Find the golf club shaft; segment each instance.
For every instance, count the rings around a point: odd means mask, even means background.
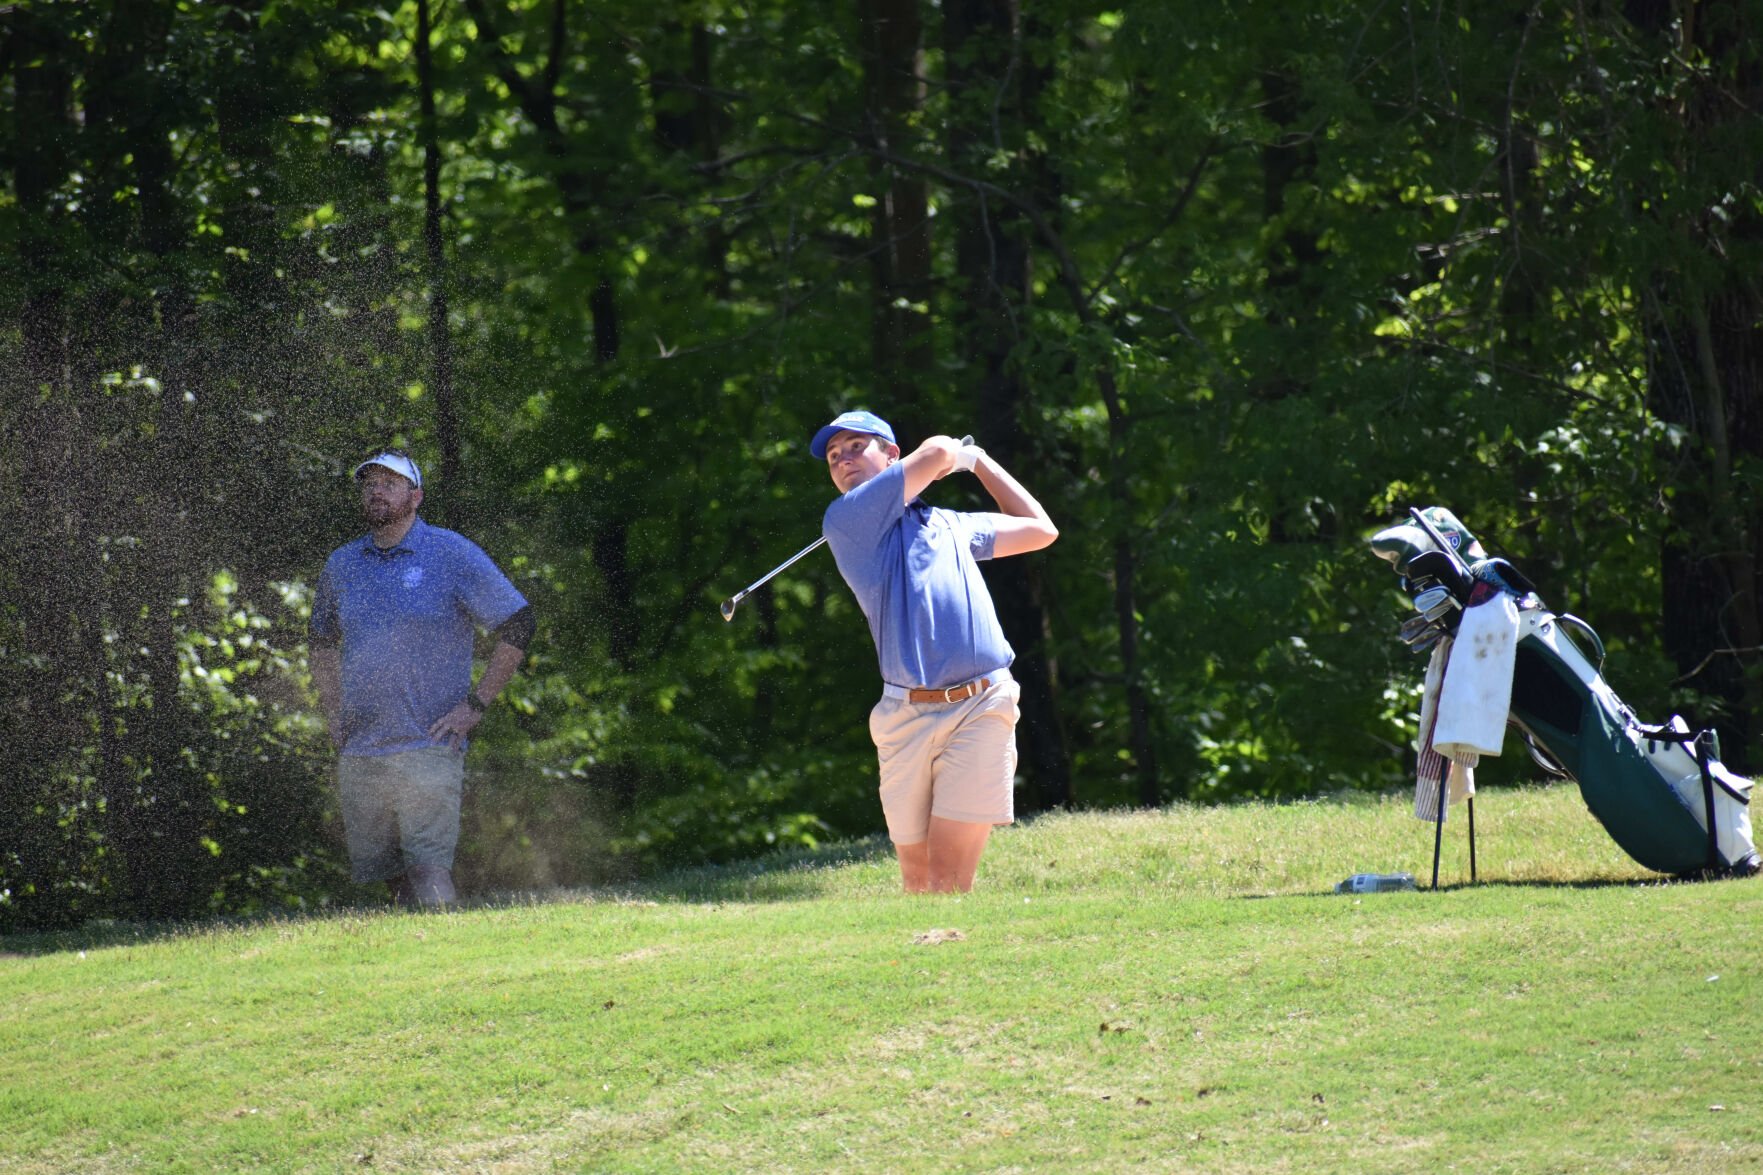
[[[723,602],[721,612],[725,621],[731,620],[738,605],[744,598],[802,558],[817,549],[828,540],[823,535],[733,596]],[[962,437],[958,443],[962,446],[972,445],[972,435]]]
[[[1470,574],[1465,551],[1460,551],[1449,543],[1437,527],[1418,508],[1410,507],[1410,514],[1412,518],[1432,540],[1442,553],[1446,555],[1461,576],[1467,578]]]
[[[725,616],[732,616],[734,606],[748,595],[805,556],[817,549],[827,541],[826,536],[822,535],[813,542],[751,584],[731,598],[725,607]]]

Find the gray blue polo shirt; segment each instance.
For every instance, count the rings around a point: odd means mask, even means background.
[[[452,531],[428,525],[418,517],[399,544],[382,552],[369,534],[339,548],[329,556],[319,579],[309,628],[314,645],[341,644],[342,755],[380,755],[441,745],[427,735],[431,725],[461,700],[470,687],[476,628],[496,628],[528,602],[478,545]]]
[[[932,508],[919,499],[904,503],[904,468],[897,462],[832,502],[824,513],[823,530],[838,567],[868,620],[884,683],[909,688],[954,686],[1011,664],[1015,655],[1004,635],[976,561],[992,558],[995,531],[992,515]]]

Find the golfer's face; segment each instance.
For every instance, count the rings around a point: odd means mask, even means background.
[[[405,477],[387,470],[375,467],[365,471],[359,479],[359,484],[363,513],[370,525],[375,528],[400,521],[414,513],[421,494]]]
[[[870,434],[846,430],[835,434],[827,444],[826,457],[831,478],[841,494],[865,482],[887,467],[898,453],[884,439]]]

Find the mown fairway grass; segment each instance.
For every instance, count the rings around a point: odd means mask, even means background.
[[[229,927],[100,927],[80,937],[0,939],[0,1171],[551,1171],[1107,1171],[1482,1172],[1733,1171],[1763,1169],[1763,1051],[1757,951],[1763,880],[1664,885],[1626,860],[1566,787],[1485,792],[1477,809],[1482,884],[1469,887],[1460,812],[1448,830],[1443,892],[1339,897],[1331,885],[1357,868],[1407,869],[1426,879],[1432,836],[1400,799],[1054,816],[999,834],[982,868],[981,890],[964,898],[904,898],[880,843],[760,866],[680,874],[636,893],[551,895],[430,916],[372,912]]]

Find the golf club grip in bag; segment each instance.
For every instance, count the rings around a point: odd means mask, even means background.
[[[1622,850],[1645,868],[1672,875],[1750,875],[1762,864],[1754,847],[1748,813],[1751,782],[1730,772],[1719,762],[1717,742],[1711,731],[1693,732],[1679,716],[1662,726],[1645,726],[1602,677],[1603,646],[1592,627],[1578,618],[1548,611],[1529,582],[1506,561],[1480,557],[1479,543],[1448,510],[1411,511],[1413,522],[1384,529],[1370,539],[1373,551],[1393,564],[1420,615],[1403,625],[1402,640],[1419,649],[1455,634],[1477,585],[1488,584],[1516,600],[1518,623],[1508,723],[1517,729],[1540,766],[1576,781],[1588,808]],[[1581,642],[1597,651],[1595,663]]]

